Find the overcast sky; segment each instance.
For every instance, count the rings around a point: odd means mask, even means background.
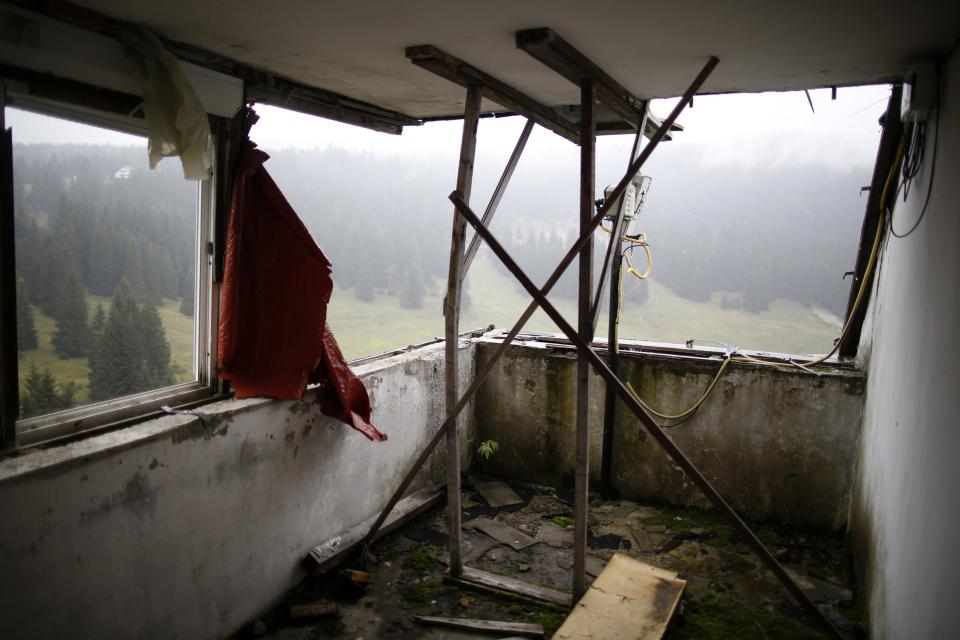
[[[840,167],[873,161],[879,132],[878,118],[884,109],[889,90],[886,86],[839,88],[837,101],[831,100],[829,89],[810,91],[816,112],[812,113],[804,92],[702,96],[679,118],[685,129],[670,146],[688,147],[707,163],[738,163],[764,166],[786,162],[822,162]],[[448,156],[455,161],[462,124],[458,121],[441,122],[408,128],[398,137],[267,106],[260,106],[261,121],[253,128],[252,137],[263,149],[340,147],[412,159],[421,156]],[[19,143],[70,142],[101,144],[133,144],[137,139],[127,135],[57,121],[14,109],[7,109],[7,124],[14,129],[14,140]],[[478,145],[478,162],[507,157],[524,123],[521,117],[482,120]],[[546,162],[577,162],[577,147],[537,126],[525,154]],[[631,136],[603,136],[598,141],[598,155],[625,158],[631,143]],[[653,112],[665,118],[676,100],[658,100],[653,103]]]

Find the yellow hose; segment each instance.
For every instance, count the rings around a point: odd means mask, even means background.
[[[649,412],[661,418],[668,420],[679,420],[685,418],[695,412],[704,403],[711,393],[730,363],[732,358],[729,354],[724,360],[719,369],[706,389],[698,401],[684,412],[674,415],[662,413],[654,409],[641,399],[629,381],[626,386],[637,401]]]

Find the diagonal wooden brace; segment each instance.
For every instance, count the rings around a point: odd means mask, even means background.
[[[538,289],[491,232],[483,226],[479,218],[454,191],[449,197],[458,211],[534,299],[577,348],[579,357],[585,359],[617,394],[624,403],[637,417],[653,437],[694,483],[719,512],[729,521],[739,535],[768,567],[791,595],[814,616],[823,627],[839,639],[843,637],[825,615],[796,583],[748,526],[642,406],[620,379],[615,376],[592,348],[554,307],[543,293]]]

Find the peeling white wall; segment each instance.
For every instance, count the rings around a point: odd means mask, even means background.
[[[927,212],[914,233],[903,239],[887,236],[861,346],[867,357],[868,380],[856,493],[851,518],[855,552],[865,585],[872,638],[944,638],[957,636],[955,601],[960,589],[960,548],[956,536],[960,525],[960,409],[957,404],[960,375],[960,247],[960,183],[957,178],[960,161],[960,56],[955,52],[942,71],[940,128],[936,164],[933,170],[933,122],[929,128],[925,160],[905,202],[899,198],[893,217],[894,228],[902,234],[917,220],[926,198],[931,169],[936,172]]]
[[[260,614],[305,576],[299,564],[312,546],[327,541],[379,511],[443,418],[443,344],[356,367],[371,394],[374,422],[390,436],[388,441],[374,444],[347,426],[321,415],[309,392],[303,402],[279,402],[259,399],[217,402],[202,409],[216,418],[215,435],[192,417],[170,416],[106,434],[0,461],[0,635],[4,638],[221,638]],[[474,345],[461,351],[461,384],[464,388],[473,376]],[[442,481],[442,460],[437,457],[421,475],[420,481]],[[470,452],[472,424],[469,408],[462,423],[463,453]]]

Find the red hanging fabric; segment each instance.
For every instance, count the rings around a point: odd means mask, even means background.
[[[366,388],[347,365],[325,318],[332,291],[331,266],[262,164],[270,157],[247,140],[237,156],[226,246],[225,271],[222,285],[218,361],[218,374],[231,382],[237,397],[266,396],[282,399],[301,399],[308,382],[318,383],[317,395],[322,412],[352,426],[373,441],[387,440],[387,436],[370,423],[371,408]],[[246,111],[247,129],[257,120],[255,113]]]

